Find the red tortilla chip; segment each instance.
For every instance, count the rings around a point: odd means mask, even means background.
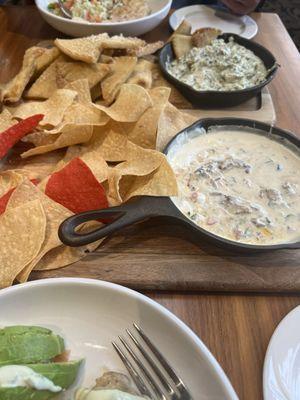
[[[15,187],[12,188],[0,198],[0,216],[6,209],[6,207],[9,200],[11,196],[15,189]],[[36,179],[32,179],[31,182],[35,185],[36,185],[40,182]]]
[[[44,117],[42,114],[36,114],[21,121],[7,129],[0,134],[0,158],[3,158],[14,145],[21,139],[26,135],[32,131]]]
[[[108,203],[104,187],[97,180],[90,169],[79,157],[75,158],[63,168],[59,171],[52,174],[49,179],[46,186],[45,194],[58,203],[75,213],[104,208],[108,208]]]

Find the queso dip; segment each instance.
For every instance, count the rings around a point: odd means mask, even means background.
[[[178,197],[172,198],[174,202],[183,213],[196,224],[215,234],[228,239],[251,244],[270,244],[294,242],[300,239],[300,152],[297,148],[286,141],[280,143],[278,139],[254,130],[234,127],[216,127],[207,133],[204,129],[196,128],[189,137],[185,134],[179,136],[168,154],[168,159],[176,175],[179,191]]]

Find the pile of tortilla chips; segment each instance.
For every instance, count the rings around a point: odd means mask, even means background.
[[[72,248],[62,245],[57,234],[59,225],[68,217],[75,213],[118,205],[140,195],[167,196],[177,195],[176,179],[164,155],[160,152],[171,138],[179,131],[194,122],[195,117],[178,110],[175,105],[188,105],[181,95],[164,80],[153,57],[149,55],[162,46],[161,42],[148,44],[138,38],[110,37],[106,34],[71,40],[56,39],[50,47],[33,47],[26,50],[21,69],[15,77],[1,88],[0,97],[3,107],[0,117],[0,152],[3,156],[18,140],[22,140],[5,161],[0,172],[0,287],[10,286],[14,280],[25,282],[31,271],[60,268],[78,260],[97,247],[100,242],[78,248]],[[97,221],[80,226],[81,231],[93,229],[102,223]]]

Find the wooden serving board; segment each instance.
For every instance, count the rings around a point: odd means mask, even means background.
[[[140,290],[173,290],[259,292],[294,292],[300,290],[300,250],[283,250],[275,252],[256,254],[236,253],[227,251],[204,242],[199,242],[187,228],[168,222],[162,219],[154,219],[132,226],[107,239],[95,252],[89,255],[84,259],[68,267],[57,270],[32,273],[31,279],[38,279],[51,277],[74,276],[101,279],[125,285]],[[209,117],[231,117],[250,118],[273,124],[276,119],[272,99],[268,91],[264,90],[261,96],[235,108],[220,110],[185,110],[202,118]]]

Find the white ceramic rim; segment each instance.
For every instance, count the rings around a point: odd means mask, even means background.
[[[70,19],[55,15],[56,14],[52,13],[45,8],[40,6],[38,0],[35,0],[35,3],[40,12],[47,14],[49,17],[53,17],[54,19],[76,25],[97,26],[113,26],[111,27],[129,25],[139,22],[143,22],[156,17],[157,16],[163,13],[168,10],[171,6],[172,0],[168,0],[165,6],[157,11],[148,15],[144,17],[126,21],[116,22],[103,22],[99,23],[93,22],[88,22],[83,20],[81,21]]]
[[[180,21],[183,19],[187,12],[192,12],[195,10],[202,10],[203,13],[203,8],[207,6],[199,4],[198,5],[194,5],[183,7],[179,9],[176,10],[169,18],[169,23],[172,29],[174,30],[177,28],[178,24],[176,24],[176,20]],[[245,37],[243,38],[250,39],[257,35],[258,30],[258,26],[255,20],[246,14],[245,16],[237,16],[236,18],[241,20],[245,26],[245,28],[244,32],[240,36]],[[177,15],[181,16],[179,19]]]
[[[268,365],[268,361],[270,357],[271,353],[271,348],[279,330],[283,324],[284,324],[286,319],[288,319],[295,313],[299,313],[300,311],[300,305],[298,306],[297,306],[288,313],[279,323],[275,329],[272,335],[268,345],[264,361],[263,372],[263,396],[264,400],[270,400],[266,397],[268,393],[266,393],[268,381],[267,383]]]
[[[142,294],[126,287],[106,281],[84,278],[72,278],[67,277],[65,278],[51,278],[32,281],[6,288],[0,290],[0,300],[8,293],[12,293],[24,290],[30,290],[30,288],[37,286],[62,285],[69,284],[71,285],[75,283],[81,285],[92,285],[100,288],[105,287],[126,294],[130,297],[135,298],[147,303],[167,318],[171,319],[189,338],[200,350],[215,376],[219,378],[220,384],[222,384],[224,390],[232,400],[239,400],[227,376],[210,351],[195,333],[177,317],[171,312],[161,305],[153,300]]]

